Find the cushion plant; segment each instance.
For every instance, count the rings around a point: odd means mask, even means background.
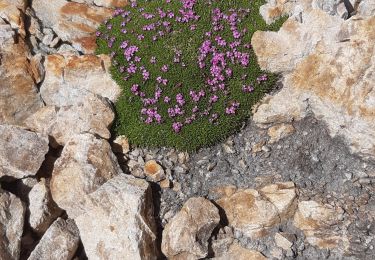
[[[123,89],[123,93],[116,104],[117,121],[115,125],[116,132],[127,136],[132,144],[151,147],[167,146],[189,151],[213,144],[233,134],[251,114],[251,107],[275,84],[276,76],[261,71],[258,65],[250,43],[252,35],[256,30],[270,30],[278,28],[282,22],[267,26],[259,14],[259,7],[264,1],[260,0],[155,0],[133,2],[123,9],[116,10],[112,19],[104,22],[97,32],[98,54],[109,54],[112,58],[111,74],[114,79]]]

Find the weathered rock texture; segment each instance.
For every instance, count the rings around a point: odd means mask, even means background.
[[[25,177],[35,175],[38,171],[42,164],[48,151],[48,140],[47,136],[28,131],[15,126],[5,125],[0,125],[0,178],[4,177],[15,178],[19,179]]]
[[[20,254],[21,242],[21,238],[23,231],[25,211],[26,209],[24,204],[17,197],[10,193],[5,191],[0,188],[0,259],[9,260],[13,260],[19,259]]]
[[[86,210],[86,203],[87,195],[97,190],[103,184],[122,172],[108,142],[102,139],[97,138],[91,134],[75,135],[67,144],[62,151],[61,156],[55,163],[50,186],[53,199],[59,207],[67,211],[69,217],[74,218]]]
[[[73,220],[69,219],[65,220],[59,217],[49,228],[44,235],[36,247],[33,251],[28,259],[31,260],[71,260],[74,256],[79,244],[79,232]]]
[[[143,180],[136,179],[126,175],[122,174],[110,180],[88,196],[84,213],[75,218],[86,253],[89,259],[157,259],[158,255],[156,247],[156,228],[154,220],[154,215],[151,190],[147,182]]]
[[[335,230],[330,227],[335,226],[342,225],[341,220],[344,211],[340,208],[335,208],[329,205],[325,205],[312,201],[301,201],[298,205],[298,209],[294,217],[294,225],[298,228],[304,231],[307,241],[311,244],[320,248],[329,249],[341,247],[344,251],[348,249],[349,244],[349,240],[345,230],[341,228]]]
[[[62,211],[56,204],[52,199],[49,187],[49,183],[45,179],[41,179],[41,181],[34,186],[31,190],[28,196],[29,198],[29,209],[30,213],[29,218],[29,222],[31,227],[36,233],[43,234],[48,228],[54,220],[62,214]]]
[[[38,92],[35,82],[35,76],[33,72],[35,69],[32,63],[30,62],[31,56],[25,40],[24,20],[23,19],[22,10],[26,10],[24,1],[2,0],[0,6],[0,76],[1,80],[0,85],[0,124],[17,124],[22,125],[24,120],[30,115],[43,105]]]
[[[249,237],[254,238],[258,238],[264,236],[269,228],[281,223],[293,215],[295,207],[296,191],[293,183],[278,183],[264,187],[264,188],[259,191],[252,189],[241,189],[237,190],[233,187],[228,187],[223,189],[221,198],[217,200],[218,205],[225,211],[229,226]]]
[[[162,251],[169,259],[198,259],[206,257],[208,253],[208,241],[214,228],[218,225],[220,218],[218,209],[209,201],[203,198],[190,198],[184,205],[182,208],[164,228],[162,242]]]
[[[317,118],[324,121],[330,130],[331,137],[342,136],[352,151],[368,159],[375,159],[375,104],[375,92],[373,85],[375,74],[375,48],[373,43],[375,39],[375,17],[364,17],[356,16],[346,21],[336,16],[331,16],[323,11],[316,9],[303,13],[302,23],[292,18],[286,21],[279,32],[256,32],[252,39],[252,44],[262,68],[274,72],[281,72],[284,76],[283,82],[284,88],[274,96],[265,98],[254,115],[254,119],[259,125],[264,126],[271,123],[282,123],[300,119],[311,113]]]
[[[74,48],[87,54],[92,54],[95,50],[96,46],[96,42],[95,32],[98,26],[106,19],[112,15],[113,10],[108,8],[98,7],[94,5],[89,5],[85,3],[79,3],[62,0],[49,1],[39,0],[34,0],[31,5],[35,11],[37,16],[42,22],[45,27],[52,28],[57,35],[64,41],[71,42]],[[99,1],[107,4],[107,6],[111,4],[111,1]],[[113,4],[118,1],[112,1]]]

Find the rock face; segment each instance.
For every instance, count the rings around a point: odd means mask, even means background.
[[[47,56],[45,61],[46,71],[45,80],[41,88],[41,93],[44,101],[49,105],[63,106],[75,101],[78,97],[71,96],[74,100],[67,100],[64,89],[68,87],[79,90],[85,90],[108,99],[114,103],[120,95],[121,91],[117,84],[112,80],[109,71],[111,64],[110,58],[105,55],[98,55],[100,56],[91,55],[73,56],[56,54]]]
[[[79,243],[79,233],[74,221],[70,219],[66,220],[58,218],[49,228],[33,251],[28,259],[31,260],[68,260],[72,259],[78,247]]]
[[[90,133],[109,140],[110,134],[108,129],[114,120],[114,113],[111,104],[107,99],[113,102],[117,99],[120,93],[120,89],[110,77],[108,71],[110,64],[109,56],[96,56],[92,55],[76,56],[48,55],[46,59],[46,72],[45,79],[41,88],[41,94],[47,106],[40,109],[26,120],[25,124],[31,129],[47,134],[53,137],[57,144],[64,145],[70,138],[76,134],[85,133]]]
[[[222,207],[226,215],[229,225],[236,230],[241,232],[249,237],[255,238],[264,236],[268,228],[276,225],[287,219],[290,215],[294,213],[294,201],[296,197],[295,187],[293,183],[280,183],[268,186],[267,186],[259,191],[252,189],[241,190],[229,189],[224,189],[224,193],[222,197],[216,201],[220,207]]]
[[[21,238],[23,231],[24,220],[25,212],[25,207],[21,200],[12,194],[3,190],[0,187],[0,259],[19,259],[20,254],[21,242]]]
[[[94,192],[89,195],[87,201],[84,213],[75,218],[88,259],[157,259],[158,255],[155,242],[156,238],[156,228],[154,220],[153,206],[150,188],[146,181],[137,179],[122,174],[110,180]]]
[[[0,77],[2,80],[0,84],[0,124],[17,124],[22,125],[24,120],[43,105],[34,81],[33,72],[33,67],[29,59],[31,55],[24,39],[25,33],[24,28],[24,24],[21,11],[25,9],[25,4],[21,2],[17,2],[15,6],[13,1],[6,0],[1,2],[0,9],[0,55],[1,59],[0,66]]]
[[[41,181],[34,186],[31,190],[29,194],[29,204],[30,202],[29,209],[30,213],[29,220],[30,225],[36,233],[43,234],[48,228],[54,220],[62,214],[62,210],[56,205],[52,198],[50,191],[49,186],[45,179],[41,179]]]
[[[85,206],[87,195],[95,191],[103,184],[122,172],[116,158],[112,152],[109,143],[102,139],[98,139],[94,136],[90,134],[76,135],[67,143],[62,152],[61,156],[55,163],[50,186],[53,199],[59,207],[67,211],[69,217],[74,218],[82,213],[82,210],[85,210]]]
[[[168,258],[175,259],[197,259],[206,257],[208,253],[208,241],[214,228],[218,225],[220,218],[218,209],[209,201],[203,198],[190,198],[184,205],[179,213],[178,212],[164,228],[162,242],[162,251]]]
[[[83,3],[79,3],[62,0],[51,1],[47,2],[43,0],[35,0],[32,4],[37,16],[42,22],[45,27],[52,28],[57,35],[64,41],[72,42],[73,47],[82,52],[88,54],[92,54],[95,50],[96,46],[95,39],[96,41],[95,32],[97,27],[106,19],[112,15],[113,10],[108,8],[98,7],[94,5],[90,5]],[[99,1],[107,5],[117,1]]]
[[[0,125],[0,178],[7,177],[20,179],[21,178],[35,175],[42,164],[48,151],[48,140],[47,136],[30,132],[18,127],[6,125]]]
[[[256,32],[252,39],[252,44],[262,68],[274,72],[281,72],[284,76],[283,82],[284,88],[275,96],[266,98],[254,115],[254,120],[261,126],[266,126],[270,123],[282,123],[300,119],[311,113],[327,124],[332,137],[339,136],[343,137],[353,153],[356,153],[367,159],[375,159],[375,120],[373,120],[375,112],[375,93],[373,86],[375,71],[375,50],[373,42],[375,41],[375,17],[354,17],[346,21],[336,16],[331,16],[320,10],[312,10],[303,14],[302,23],[292,18],[286,21],[279,32]]]
[[[338,208],[336,209],[328,205],[323,205],[313,201],[301,201],[298,205],[298,209],[294,217],[294,225],[299,229],[303,230],[308,242],[313,245],[322,248],[329,249],[341,247],[345,250],[348,245],[348,238],[343,231],[338,230],[330,227],[337,226],[340,222],[340,216],[342,216],[343,210]]]

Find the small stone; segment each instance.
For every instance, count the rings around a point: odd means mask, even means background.
[[[268,134],[270,137],[269,143],[271,144],[275,143],[284,138],[290,135],[295,132],[295,128],[290,124],[281,124],[270,127],[268,130]]]
[[[274,237],[276,245],[281,248],[287,251],[290,250],[293,244],[292,242],[291,242],[285,237],[280,233],[276,233]]]
[[[142,166],[141,166],[137,164],[137,165],[134,166],[131,170],[132,171],[130,171],[133,176],[137,178],[142,178],[142,179],[146,177],[146,176],[143,170]]]
[[[59,37],[55,37],[51,42],[49,45],[49,47],[54,48],[58,45],[61,39]]]
[[[253,154],[256,154],[262,151],[262,147],[267,143],[265,142],[267,141],[263,140],[257,143],[252,146],[252,150],[251,148]]]
[[[181,164],[183,164],[187,162],[188,158],[188,154],[184,152],[180,152],[182,153],[178,153],[178,162]]]
[[[216,167],[217,163],[215,162],[211,163],[210,162],[207,166],[207,171],[211,171]]]
[[[209,201],[203,198],[190,198],[184,205],[180,211],[175,215],[165,227],[162,240],[162,251],[168,258],[181,257],[181,259],[194,259],[207,257],[208,251],[208,241],[214,228],[219,224],[220,218],[218,209]]]
[[[126,136],[119,136],[113,141],[112,146],[112,148],[114,153],[119,153],[126,154],[130,151],[130,147],[128,139]]]
[[[185,174],[186,172],[186,170],[184,168],[180,166],[177,166],[173,168],[174,173],[179,174]]]
[[[162,189],[166,189],[170,188],[171,184],[171,180],[170,182],[169,178],[167,178],[165,179],[160,182],[160,186]]]
[[[235,153],[235,149],[231,146],[227,144],[222,144],[223,150],[224,148],[225,153],[229,154],[233,154]]]
[[[181,190],[181,184],[179,182],[175,181],[173,181],[173,191],[178,192],[182,191]]]
[[[158,182],[166,178],[165,173],[163,169],[155,160],[152,160],[147,162],[146,163],[144,167],[144,172],[145,174],[151,181]]]
[[[59,217],[49,228],[44,235],[36,247],[33,251],[28,259],[31,260],[41,260],[45,259],[52,260],[68,260],[72,259],[78,247],[80,239],[79,238],[79,232],[76,225],[72,219],[65,220]]]

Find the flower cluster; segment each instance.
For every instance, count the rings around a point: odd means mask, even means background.
[[[146,126],[159,125],[168,127],[173,134],[182,134],[185,127],[208,123],[211,127],[219,126],[221,121],[242,116],[246,107],[242,103],[248,104],[252,94],[268,80],[267,74],[262,73],[256,68],[259,74],[248,76],[252,69],[250,64],[253,59],[248,29],[242,22],[251,20],[251,10],[245,6],[245,1],[240,1],[242,6],[227,7],[216,0],[155,0],[155,4],[133,1],[126,8],[114,10],[114,18],[106,21],[96,34],[99,47],[112,57],[115,72],[114,76],[123,88],[131,111],[138,110],[138,121]],[[202,24],[204,20],[209,23]]]

